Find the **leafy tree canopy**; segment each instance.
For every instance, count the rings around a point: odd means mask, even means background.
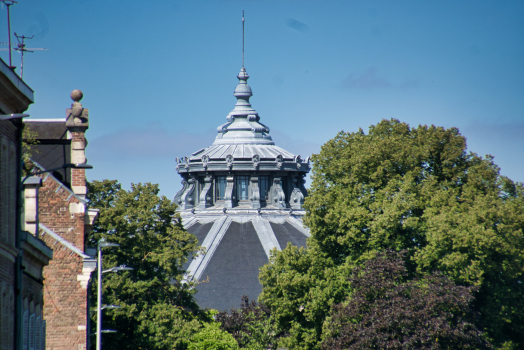
[[[428,276],[407,280],[407,271],[399,253],[389,250],[366,262],[362,266],[355,268],[349,280],[353,291],[351,297],[346,301],[335,306],[332,317],[325,320],[322,349],[340,350],[345,349],[464,349],[487,349],[491,348],[473,323],[477,316],[470,306],[476,287],[457,286],[448,278],[439,273],[434,273]]]
[[[312,231],[307,250],[289,246],[281,252],[275,254],[261,272],[260,279],[264,287],[260,299],[269,306],[280,330],[290,334],[285,343],[291,349],[318,349],[324,322],[330,311],[330,306],[341,302],[352,292],[347,277],[353,269],[385,249],[406,250],[406,266],[410,275],[416,272],[430,274],[438,270],[460,285],[478,287],[474,306],[483,318],[478,325],[490,338],[493,344],[507,348],[524,346],[524,285],[521,280],[524,267],[524,186],[501,175],[491,156],[482,157],[466,151],[466,141],[456,128],[420,126],[414,129],[396,120],[383,120],[366,134],[361,130],[352,133],[342,132],[322,146],[320,153],[312,157],[313,166],[312,185],[305,203],[306,215],[304,222]]]
[[[240,309],[233,309],[229,312],[223,311],[218,313],[214,319],[221,324],[220,328],[233,336],[241,349],[262,350],[276,349],[279,336],[275,328],[274,323],[271,317],[269,308],[263,304],[258,304],[253,300],[249,301],[248,297],[243,295]]]
[[[88,245],[95,246],[102,237],[107,241],[120,244],[120,247],[103,248],[103,270],[125,264],[135,269],[131,271],[104,274],[103,289],[103,304],[117,304],[123,308],[104,310],[103,327],[118,330],[116,334],[103,335],[104,349],[185,349],[190,343],[190,339],[202,326],[201,322],[210,319],[198,307],[194,301],[190,284],[181,284],[183,272],[182,267],[189,253],[195,251],[197,247],[196,238],[183,229],[173,203],[165,197],[158,197],[158,185],[149,184],[133,184],[130,191],[123,190],[117,181],[92,181],[88,185],[88,199],[90,207],[100,209],[100,217],[88,238]],[[92,305],[96,305],[96,277],[91,284]]]

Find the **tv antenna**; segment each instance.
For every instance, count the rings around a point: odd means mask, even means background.
[[[24,52],[29,52],[40,51],[49,50],[45,48],[26,48],[25,39],[31,39],[35,36],[28,37],[23,35],[19,36],[16,32],[14,33],[18,41],[18,44],[10,44],[15,47],[13,49],[21,53],[20,77],[21,78],[23,79],[23,70]],[[0,49],[1,51],[10,50],[12,50],[10,46],[9,49]],[[7,43],[3,43],[3,42],[0,44],[9,44]]]
[[[8,41],[9,49],[8,47],[9,53],[9,67],[12,68],[11,53],[11,41],[10,22],[10,6],[17,2],[13,0],[0,0],[2,3],[6,5],[7,9],[7,13],[8,31]]]

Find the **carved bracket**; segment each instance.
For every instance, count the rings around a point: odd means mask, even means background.
[[[181,197],[181,201],[182,209],[189,209],[194,207],[194,200],[193,195],[196,183],[194,182],[196,182],[194,178],[190,178],[187,182],[188,182],[188,187]]]
[[[212,206],[212,186],[213,182],[212,180],[212,176],[206,176],[204,182],[205,180],[205,185],[199,196],[199,209],[205,209]]]
[[[188,186],[188,185],[187,181],[183,180],[182,179],[181,185],[182,183],[182,189],[179,190],[175,196],[173,200],[173,201],[177,206],[181,206],[182,200],[181,198],[183,193],[187,190]]]
[[[281,178],[276,176],[273,180],[273,189],[272,204],[278,208],[281,209],[286,208],[285,198],[285,194],[282,188]]]
[[[292,209],[301,210],[304,202],[304,195],[299,187],[300,186],[299,182],[303,179],[298,180],[296,176],[293,176],[293,190],[290,197],[290,204]]]

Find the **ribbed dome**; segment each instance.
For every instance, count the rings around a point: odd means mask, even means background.
[[[218,134],[213,145],[235,144],[257,144],[274,145],[274,143],[269,135],[269,128],[260,122],[260,118],[258,114],[252,107],[249,100],[252,95],[252,91],[250,87],[247,83],[249,77],[244,67],[242,67],[240,72],[237,77],[239,79],[239,83],[235,89],[234,95],[237,99],[235,107],[226,118],[228,122],[218,127]]]

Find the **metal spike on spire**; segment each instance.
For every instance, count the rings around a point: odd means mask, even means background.
[[[244,67],[244,21],[245,23],[244,14],[244,9],[242,12],[242,35],[243,33],[242,42],[242,67]]]

